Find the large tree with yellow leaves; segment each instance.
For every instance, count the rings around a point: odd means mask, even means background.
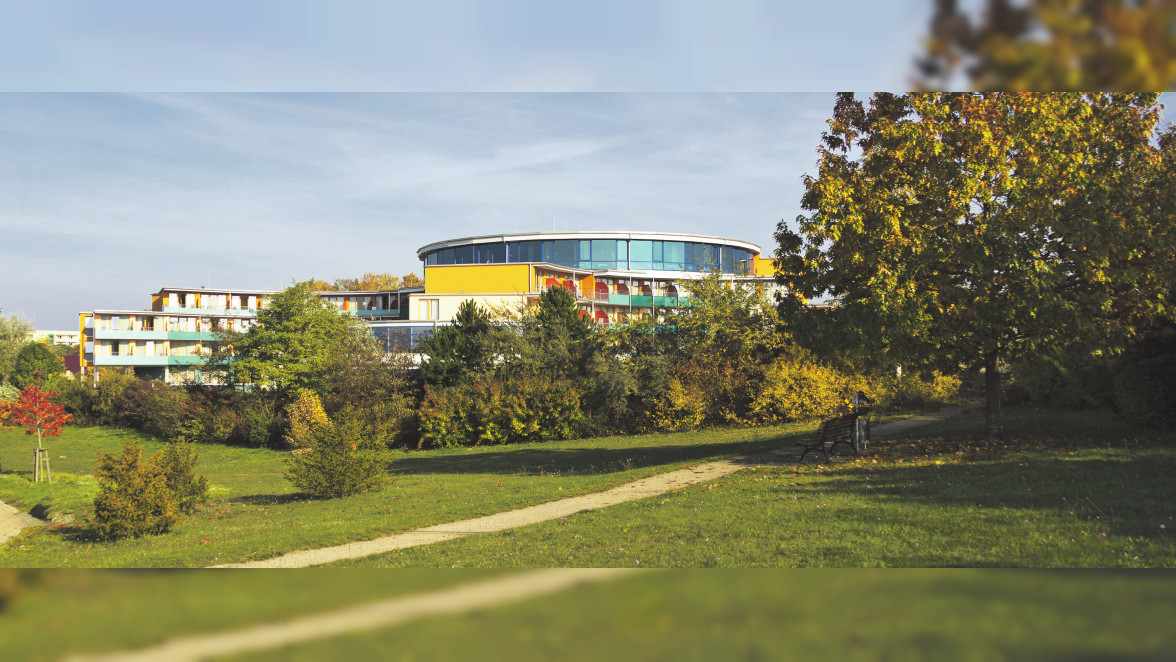
[[[1162,169],[1156,131],[1159,109],[1154,95],[988,93],[984,94],[876,94],[867,105],[850,94],[840,94],[820,149],[819,175],[807,178],[797,232],[782,222],[777,233],[781,281],[791,287],[793,302],[831,295],[837,304],[824,314],[829,325],[856,331],[873,353],[895,363],[939,368],[976,367],[985,368],[988,434],[1000,435],[998,362],[1079,337],[1109,339],[1132,331],[1135,325],[1171,311],[1173,249],[1168,192],[1153,190]],[[803,308],[793,304],[781,310],[803,315]]]
[[[1176,82],[1176,4],[1171,0],[986,0],[978,12],[974,8],[978,3],[966,3],[955,0],[934,0],[935,9],[925,43],[926,53],[918,62],[919,81],[923,86],[939,89],[959,87],[954,77],[963,74],[975,90],[1075,90],[1138,91],[1171,89]]]

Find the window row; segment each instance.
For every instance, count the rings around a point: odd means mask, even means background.
[[[156,356],[210,356],[212,348],[211,344],[194,341],[148,341],[97,341],[93,348],[97,356],[151,357]]]

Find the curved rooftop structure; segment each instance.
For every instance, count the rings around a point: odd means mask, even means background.
[[[654,232],[578,231],[501,234],[461,238],[431,243],[418,249],[417,254],[426,266],[474,264],[543,263],[587,270],[613,270],[699,272],[721,271],[725,273],[748,272],[751,261],[762,252],[758,245],[745,241],[706,235]]]

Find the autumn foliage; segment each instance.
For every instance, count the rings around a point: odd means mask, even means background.
[[[16,402],[0,402],[0,426],[6,420],[26,429],[26,434],[37,436],[38,448],[42,447],[43,437],[59,437],[65,423],[72,419],[72,414],[65,413],[63,406],[54,403],[50,400],[56,394],[52,391],[44,391],[34,383],[22,390]]]

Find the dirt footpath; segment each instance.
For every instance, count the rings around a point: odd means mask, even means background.
[[[0,502],[0,545],[15,537],[20,533],[22,529],[42,524],[41,521],[25,513],[21,513],[15,508],[1,501]]]
[[[578,512],[602,508],[625,502],[657,495],[716,479],[749,467],[794,462],[799,454],[793,446],[779,449],[712,462],[635,481],[603,492],[574,497],[483,517],[438,525],[389,536],[324,548],[298,551],[259,561],[210,566],[214,568],[298,568],[363,557],[478,534],[498,532],[569,516]],[[871,431],[872,438],[892,435],[927,423],[962,414],[974,409],[976,405],[964,405],[943,409],[938,412],[874,427]]]

